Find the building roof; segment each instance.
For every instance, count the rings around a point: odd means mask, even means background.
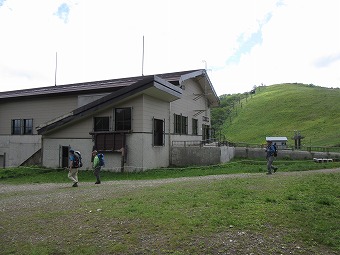
[[[29,89],[19,90],[12,91],[0,92],[0,100],[28,97],[33,97],[54,95],[66,93],[71,94],[85,94],[90,92],[93,93],[100,93],[117,91],[123,87],[129,86],[145,78],[145,76],[137,76],[135,77],[123,78],[80,83],[52,86]],[[191,74],[201,74],[205,73],[206,77],[208,77],[205,72],[205,70],[191,70],[189,71],[185,71],[169,73],[157,74],[157,76],[175,85],[180,85],[181,76]],[[211,82],[210,85],[212,87]]]
[[[288,141],[287,137],[266,137],[266,141],[274,141],[272,142],[281,141]]]
[[[161,98],[162,100],[170,102],[179,99],[182,95],[182,89],[161,78],[157,76],[146,76],[142,78],[144,79],[138,81],[131,85],[114,92],[90,103],[74,110],[73,111],[41,125],[37,128],[38,134],[45,134],[52,131],[65,125],[79,120],[85,118],[90,115],[99,110],[103,110],[109,107],[113,104],[120,102],[142,94],[147,94],[156,97]]]

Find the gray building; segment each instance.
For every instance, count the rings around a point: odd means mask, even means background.
[[[46,167],[56,168],[67,167],[68,163],[68,152],[70,148],[81,151],[83,158],[83,169],[91,169],[91,152],[94,148],[104,153],[106,160],[106,169],[112,171],[141,171],[147,169],[170,166],[171,160],[170,149],[174,141],[195,141],[208,140],[210,136],[210,108],[219,105],[219,99],[205,70],[187,71],[82,83],[6,92],[0,92],[0,115],[1,119],[0,132],[0,165],[11,166],[18,166],[24,164],[40,164]]]

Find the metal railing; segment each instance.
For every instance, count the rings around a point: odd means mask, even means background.
[[[340,153],[340,147],[321,146],[305,146],[307,147],[302,147],[303,149],[308,151],[310,152],[314,151],[312,152],[328,152],[326,153],[333,152]]]
[[[207,146],[211,147],[230,146],[234,146],[234,144],[230,143],[227,141],[219,141],[216,139],[210,139],[206,140],[202,140],[186,141],[172,141],[172,146],[175,147],[205,147],[203,146],[209,147]]]

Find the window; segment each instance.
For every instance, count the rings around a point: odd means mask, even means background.
[[[153,119],[153,146],[163,146],[164,144],[164,125],[165,121],[158,119]]]
[[[209,140],[210,138],[210,127],[208,125],[202,124],[202,140]]]
[[[33,119],[13,119],[12,122],[11,134],[14,135],[32,135],[33,133]]]
[[[95,117],[94,120],[94,130],[95,132],[104,131],[109,131],[109,117]]]
[[[187,134],[188,132],[188,117],[187,117],[180,115],[174,114],[174,133],[177,134]]]
[[[99,151],[111,151],[118,150],[125,146],[125,134],[127,130],[122,130],[122,128],[131,128],[131,108],[120,108],[115,110],[115,114],[116,118],[115,128],[121,128],[117,131],[112,131],[111,118],[109,117],[94,117],[94,131],[89,133],[93,136],[94,144],[94,148]],[[118,117],[118,122],[116,121]]]
[[[131,130],[131,108],[116,108],[115,111],[115,130],[118,131],[124,131]]]
[[[28,135],[29,135],[33,134],[33,119],[24,119],[23,121],[24,123],[23,134]]]
[[[198,135],[198,120],[196,119],[192,119],[192,134],[194,135]]]
[[[21,119],[16,119],[12,120],[12,135],[20,135],[21,133]]]

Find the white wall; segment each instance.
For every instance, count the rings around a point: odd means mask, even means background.
[[[22,163],[36,152],[41,148],[41,135],[13,135],[15,136],[8,135],[4,135],[0,137],[0,155],[4,155],[6,152],[6,157],[5,161],[6,163],[6,167],[13,167],[21,165]]]
[[[207,100],[205,96],[199,97],[205,93],[200,86],[195,80],[191,79],[186,81],[182,84],[184,85],[183,94],[182,98],[171,103],[171,121],[170,125],[171,133],[171,141],[195,141],[202,140],[202,124],[210,126],[211,117],[210,116],[210,111]],[[181,114],[188,117],[188,135],[180,135],[174,134],[174,114],[180,115]],[[192,119],[194,118],[198,120],[198,135],[192,135]],[[203,116],[208,117],[209,121],[203,121]],[[199,113],[194,110],[205,110],[205,112]]]

